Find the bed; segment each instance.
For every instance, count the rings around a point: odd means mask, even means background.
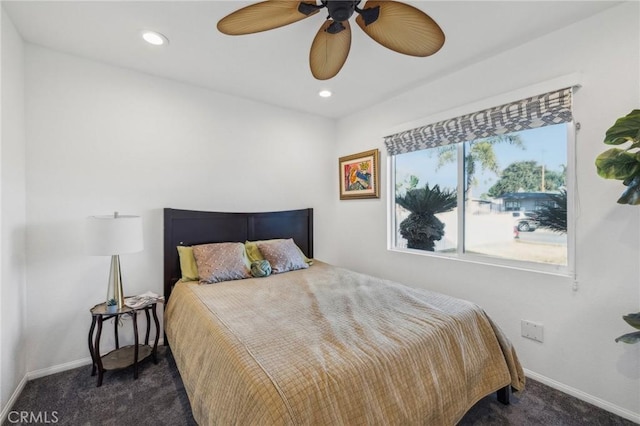
[[[516,354],[509,341],[481,308],[469,302],[361,274],[314,260],[310,267],[264,277],[220,282],[208,285],[192,281],[182,281],[177,246],[282,239],[292,239],[306,258],[313,259],[313,209],[263,213],[225,213],[164,209],[165,333],[190,401],[194,417],[199,424],[285,425],[348,424],[456,424],[479,399],[495,392],[501,402],[508,404],[510,389],[523,390],[525,378]]]

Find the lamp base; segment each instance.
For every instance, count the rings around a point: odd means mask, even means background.
[[[125,305],[124,298],[124,294],[122,284],[120,264],[118,255],[112,255],[111,260],[110,272],[109,277],[107,295],[107,304],[111,299],[115,300],[117,305],[118,309],[122,309]]]

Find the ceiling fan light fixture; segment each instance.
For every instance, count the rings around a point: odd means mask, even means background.
[[[144,30],[146,31],[142,31],[142,38],[148,43],[157,46],[168,44],[169,42],[168,38],[162,34],[154,31],[148,31]]]
[[[328,15],[313,40],[309,55],[309,63],[312,75],[318,80],[327,80],[333,78],[341,69],[345,63],[351,46],[351,28],[349,20],[356,13],[355,23],[373,40],[384,47],[402,54],[419,57],[429,56],[438,52],[445,42],[444,32],[434,20],[420,9],[397,0],[366,0],[364,8],[358,7],[362,0],[272,0],[258,2],[237,10],[218,21],[217,29],[224,34],[233,35],[252,34],[277,28],[300,21],[318,13],[321,9],[326,8]]]
[[[349,19],[353,14],[355,10],[357,5],[361,1],[323,1],[322,3],[327,7],[329,15],[334,21],[341,22]]]
[[[319,91],[318,95],[323,98],[328,98],[332,96],[332,92],[330,90],[324,89],[320,91]]]

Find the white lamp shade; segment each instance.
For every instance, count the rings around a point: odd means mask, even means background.
[[[88,253],[92,255],[113,255],[137,252],[143,250],[142,220],[140,216],[123,215],[111,216],[94,216],[87,218],[85,240]]]

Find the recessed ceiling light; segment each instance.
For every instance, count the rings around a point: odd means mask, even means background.
[[[329,90],[321,90],[318,94],[320,97],[327,98],[331,96],[332,96],[332,92]]]
[[[163,35],[157,32],[151,31],[143,31],[142,34],[143,39],[150,44],[158,46],[166,44],[168,44],[168,38]]]

